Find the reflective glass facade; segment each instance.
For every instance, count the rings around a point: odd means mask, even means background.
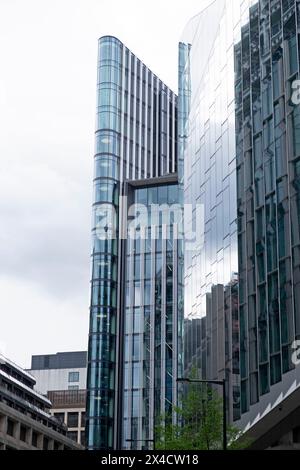
[[[192,369],[197,368],[199,377],[210,379],[227,379],[228,408],[230,421],[240,417],[239,360],[238,271],[237,205],[236,186],[235,113],[234,78],[234,44],[239,41],[242,23],[249,18],[249,8],[253,2],[232,0],[203,1],[201,12],[189,22],[183,34],[179,47],[179,160],[184,169],[184,203],[201,204],[204,210],[203,243],[192,250],[184,249],[185,265],[185,294],[184,353],[185,375],[189,375]],[[196,210],[191,221],[196,223]]]
[[[124,242],[122,235],[126,226],[121,196],[125,194],[127,181],[157,178],[177,172],[177,145],[176,141],[177,97],[135,56],[115,37],[104,37],[99,40],[96,131],[95,140],[94,198],[92,224],[92,256],[90,325],[88,362],[87,431],[87,444],[90,449],[104,449],[120,448],[122,440],[123,407],[128,402],[123,400],[123,381],[132,375],[123,376],[124,338],[124,327],[129,328],[126,322],[126,313],[132,318],[133,312],[129,306],[125,307],[125,275]],[[139,344],[137,341],[131,352],[130,367],[135,368],[134,358]],[[152,345],[150,360],[154,360],[154,345]],[[103,217],[107,222],[103,227]]]
[[[181,242],[174,234],[174,214],[170,214],[167,224],[162,223],[163,212],[161,211],[161,220],[154,226],[148,214],[148,219],[138,229],[136,240],[128,237],[125,250],[126,268],[126,284],[123,371],[123,440],[122,447],[140,449],[154,448],[152,442],[155,437],[154,425],[162,414],[169,414],[177,402],[178,359],[180,360],[181,343],[176,340],[181,336],[183,305],[182,273],[183,257]],[[150,185],[139,189],[131,187],[128,194],[131,202],[148,207],[158,204],[161,208],[165,205],[173,206],[177,204],[179,199],[177,184],[164,184],[157,186]],[[166,237],[164,231],[170,231]]]
[[[249,20],[241,29],[241,40],[235,47],[236,144],[237,151],[238,221],[240,324],[241,410],[245,424],[250,424],[259,409],[260,413],[282,398],[292,385],[299,384],[299,376],[292,363],[292,342],[300,337],[299,285],[300,261],[299,179],[300,151],[300,107],[293,99],[293,85],[299,78],[299,47],[300,5],[294,0],[261,0],[251,7]]]
[[[179,168],[183,167],[184,202],[199,202],[204,208],[203,246],[191,252],[185,250],[185,306],[184,359],[187,376],[196,365],[199,375],[207,379],[226,378],[227,385],[229,419],[237,421],[241,428],[249,427],[300,382],[299,371],[292,365],[293,341],[299,339],[299,316],[298,255],[299,247],[298,186],[299,134],[299,96],[296,90],[299,77],[299,4],[294,0],[277,0],[243,1],[219,0],[214,2],[205,2],[201,13],[192,19],[185,29],[179,48]]]

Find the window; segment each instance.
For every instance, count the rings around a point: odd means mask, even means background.
[[[118,204],[119,194],[119,187],[117,182],[112,181],[104,179],[100,179],[102,180],[97,180],[94,184],[94,202],[97,203],[102,203],[104,202],[113,203],[116,205]]]
[[[258,402],[259,398],[258,391],[258,378],[257,373],[254,373],[250,375],[250,397],[251,403],[252,405]]]
[[[26,437],[27,429],[26,427],[21,425],[20,430],[20,439],[21,441],[26,442]]]
[[[78,436],[78,435],[77,431],[71,431],[67,432],[67,437],[76,442],[77,442]]]
[[[135,282],[134,285],[134,305],[135,307],[139,307],[141,304],[141,287],[140,282]]]
[[[242,413],[243,413],[247,412],[249,408],[248,401],[248,396],[247,383],[246,381],[242,381],[241,386],[241,409]]]
[[[297,427],[293,429],[293,442],[296,443],[300,443],[300,427]]]
[[[80,434],[80,444],[84,446],[85,446],[85,431],[81,431]]]
[[[271,384],[273,385],[281,381],[281,359],[280,355],[276,355],[276,356],[271,357],[271,366],[270,370],[271,380]]]
[[[139,416],[139,392],[137,391],[133,391],[132,396],[132,418]]]
[[[77,385],[69,385],[68,388],[68,390],[79,390],[79,386]]]
[[[133,335],[133,355],[132,359],[138,361],[140,358],[140,335],[135,335],[137,334]]]
[[[262,147],[261,138],[259,135],[254,141],[254,153],[255,169],[257,169],[261,167],[262,161]],[[243,186],[241,185],[240,185],[241,187]]]
[[[139,279],[140,277],[140,256],[135,256],[134,261],[134,275],[135,279]]]
[[[268,272],[272,271],[276,268],[277,264],[277,244],[276,221],[276,202],[275,197],[272,197],[266,200],[266,228],[267,238],[266,242],[267,248],[267,264]]]
[[[116,157],[109,155],[103,155],[95,157],[95,161],[94,172],[95,178],[112,178],[116,180],[118,180],[119,175],[118,166],[118,160]]]
[[[78,427],[78,412],[69,412],[68,414],[67,421],[67,425],[69,428],[73,428]]]
[[[135,308],[134,310],[133,323],[133,332],[137,334],[142,333],[143,333],[143,317],[139,308]]]
[[[168,202],[170,205],[179,203],[178,202],[178,186],[176,185],[172,186],[169,186],[168,189]]]
[[[116,262],[111,256],[97,255],[95,255],[93,261],[93,279],[107,279],[116,281],[117,279],[117,267]]]
[[[64,423],[64,415],[65,417],[64,413],[54,413],[54,416],[59,422]]]
[[[124,369],[124,387],[125,389],[129,389],[130,388],[129,383],[129,365],[130,364],[126,363]],[[126,400],[124,400],[124,403],[126,403]],[[129,359],[128,356],[127,359]]]
[[[79,382],[79,372],[69,372],[68,381],[69,382]]]
[[[120,138],[113,132],[99,132],[96,136],[96,153],[114,154],[118,156],[120,152]]]
[[[133,378],[133,383],[132,387],[135,388],[140,388],[141,384],[140,383],[140,363],[134,363],[133,366],[133,372],[132,370]]]
[[[32,433],[32,446],[37,447],[38,436],[36,432],[34,430]]]
[[[13,436],[14,434],[14,423],[11,419],[7,419],[7,433],[9,436]]]
[[[263,169],[262,167],[258,169],[255,174],[255,190],[256,200],[256,204],[258,207],[263,205],[264,203],[264,176]]]
[[[151,277],[151,263],[152,261],[151,256],[150,254],[146,254],[145,259],[145,279],[150,279]]]
[[[81,415],[81,426],[82,428],[85,427],[86,416],[85,412],[82,412]]]
[[[263,395],[269,392],[269,370],[268,365],[265,365],[261,366],[259,371],[260,375],[260,387],[261,395]]]
[[[49,440],[48,438],[44,436],[43,443],[43,450],[48,450],[49,444]]]
[[[98,282],[94,282],[93,284],[92,299],[93,306],[98,306],[96,305],[115,307],[116,305],[116,289],[112,282],[107,282],[102,281]]]
[[[151,303],[151,282],[149,281],[145,281],[144,290],[144,296],[145,294],[144,303],[146,305],[150,305]]]
[[[270,352],[271,354],[279,352],[280,348],[280,324],[279,305],[278,298],[279,294],[278,289],[278,278],[277,273],[272,275],[268,279],[268,287],[269,319],[269,330]]]

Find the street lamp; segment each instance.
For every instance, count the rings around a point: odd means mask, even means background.
[[[155,450],[155,440],[153,439],[140,439],[142,440],[134,439],[126,439],[126,442],[131,443],[137,443],[141,442],[146,443],[152,443],[153,445],[153,450]]]
[[[179,383],[202,383],[216,385],[222,386],[223,394],[223,450],[227,450],[227,423],[226,396],[226,380],[206,380],[194,379],[182,378],[178,378],[177,381]]]

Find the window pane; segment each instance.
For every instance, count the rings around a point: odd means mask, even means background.
[[[78,427],[78,412],[69,412],[67,416],[67,426],[72,428],[77,427]]]
[[[68,381],[71,382],[79,382],[79,372],[69,372],[69,376]]]

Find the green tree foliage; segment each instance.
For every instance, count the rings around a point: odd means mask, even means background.
[[[161,450],[223,450],[223,403],[217,392],[207,385],[199,384],[190,384],[187,392],[183,397],[181,405],[173,410],[173,420],[172,415],[162,416],[156,428],[156,449]],[[246,448],[248,444],[242,440],[240,431],[232,426],[228,426],[227,430],[228,448],[232,450]]]

